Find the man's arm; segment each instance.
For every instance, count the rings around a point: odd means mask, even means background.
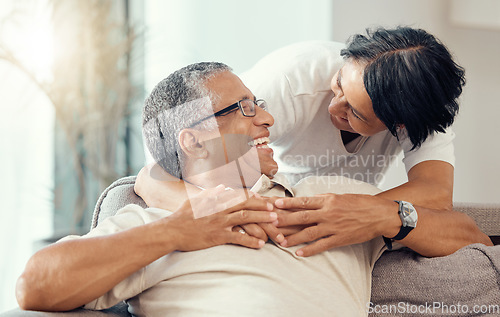
[[[411,168],[408,173],[408,182],[389,190],[383,192],[377,195],[377,196],[393,200],[402,200],[412,202],[413,204],[439,210],[451,210],[453,203],[452,199],[453,195],[454,167],[449,163],[442,161],[433,160],[431,161],[425,161],[418,164]]]
[[[275,201],[275,207],[286,209],[306,209],[292,213],[279,215],[278,226],[305,225],[311,225],[300,232],[286,237],[285,246],[292,246],[302,243],[316,241],[298,250],[296,255],[309,256],[339,246],[361,243],[380,236],[392,237],[397,234],[402,224],[398,214],[398,205],[394,201],[373,196],[353,194],[342,195],[326,194],[313,197],[283,198]],[[475,243],[482,243],[486,245],[492,245],[491,240],[483,233],[479,229],[471,218],[462,213],[445,210],[439,211],[417,206],[418,218],[417,227],[409,233],[407,237],[399,241],[404,245],[425,256],[431,257],[448,255],[467,245]]]
[[[61,311],[77,308],[103,295],[125,278],[159,258],[175,250],[190,251],[228,243],[237,244],[252,248],[259,248],[264,245],[264,241],[231,230],[235,226],[255,222],[271,222],[276,220],[276,214],[264,210],[271,210],[272,206],[260,199],[252,198],[234,207],[205,217],[194,219],[188,200],[172,215],[149,223],[104,236],[63,241],[50,246],[36,253],[29,261],[17,284],[16,295],[20,308],[28,310]]]

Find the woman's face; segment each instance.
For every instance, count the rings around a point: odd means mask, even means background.
[[[340,70],[336,73],[331,82],[331,86],[334,96],[328,108],[332,122],[338,129],[366,136],[370,136],[387,129],[383,123],[374,113],[371,100],[365,89],[363,79],[363,73],[365,65],[349,59]]]

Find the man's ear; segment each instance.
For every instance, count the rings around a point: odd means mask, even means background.
[[[208,152],[205,146],[200,138],[201,134],[200,135],[201,131],[193,129],[183,129],[179,134],[179,143],[182,150],[186,156],[197,159],[203,159],[208,156]]]

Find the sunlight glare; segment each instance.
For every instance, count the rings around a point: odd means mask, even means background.
[[[24,3],[23,7],[10,7],[18,10],[16,15],[12,10],[11,17],[7,16],[8,25],[4,26],[3,34],[5,44],[22,64],[32,73],[38,81],[47,82],[52,81],[52,67],[54,55],[53,50],[54,44],[52,31],[51,14],[50,6],[47,0],[37,1]],[[28,3],[32,3],[32,6],[27,6]]]

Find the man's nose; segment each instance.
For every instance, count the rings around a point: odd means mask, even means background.
[[[258,126],[260,125],[264,125],[269,127],[273,125],[274,123],[274,118],[270,113],[263,109],[259,107],[256,107],[256,114],[254,117],[254,124]]]

